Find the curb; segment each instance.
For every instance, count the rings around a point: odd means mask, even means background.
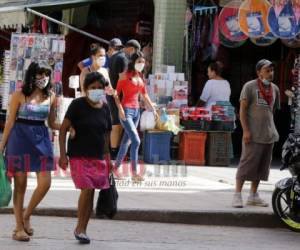
[[[266,228],[280,228],[284,227],[276,216],[272,213],[239,212],[215,211],[214,212],[208,211],[182,211],[160,210],[148,210],[120,209],[113,220],[126,221],[156,222],[159,223],[172,223],[183,224],[198,225],[221,226],[247,227]],[[35,210],[34,215],[43,216],[70,217],[77,217],[77,208],[72,208],[68,209],[64,208],[40,208]],[[0,214],[13,214],[13,208],[0,208]],[[104,217],[100,218],[93,214],[92,218],[106,219]]]

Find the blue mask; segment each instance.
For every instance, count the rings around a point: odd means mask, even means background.
[[[263,79],[262,81],[265,86],[269,86],[271,83],[269,80]]]
[[[102,89],[91,89],[93,90],[88,90],[88,97],[92,102],[97,103],[101,101],[105,103],[107,102],[106,99],[106,95],[104,90]]]

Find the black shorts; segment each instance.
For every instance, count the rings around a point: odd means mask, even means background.
[[[112,125],[120,125],[119,114],[119,112],[115,102],[114,97],[110,96],[107,96],[107,100],[109,108],[111,113],[112,119]]]

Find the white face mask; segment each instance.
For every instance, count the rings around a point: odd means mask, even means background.
[[[262,81],[265,86],[269,86],[271,83],[269,80],[265,79],[262,80]]]
[[[135,70],[139,72],[142,72],[145,66],[145,63],[136,63],[135,66]]]
[[[102,89],[90,89],[92,90],[88,90],[88,97],[91,101],[95,103],[99,103],[101,101],[106,103],[106,95],[104,90]]]
[[[98,58],[97,59],[96,61],[99,66],[102,67],[105,65],[106,61],[106,57],[104,56],[102,56]]]
[[[36,79],[35,84],[39,89],[43,89],[46,88],[47,84],[48,86],[49,80],[51,78],[47,77],[45,77],[41,79]]]

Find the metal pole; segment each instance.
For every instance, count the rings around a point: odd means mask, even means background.
[[[66,24],[48,16],[32,9],[30,8],[25,8],[25,11],[33,14],[44,18],[50,21],[55,23],[66,27],[69,28],[69,29],[94,39],[100,42],[107,44],[109,44],[109,41],[106,40],[96,36],[92,34],[79,29],[72,26],[68,24]]]

